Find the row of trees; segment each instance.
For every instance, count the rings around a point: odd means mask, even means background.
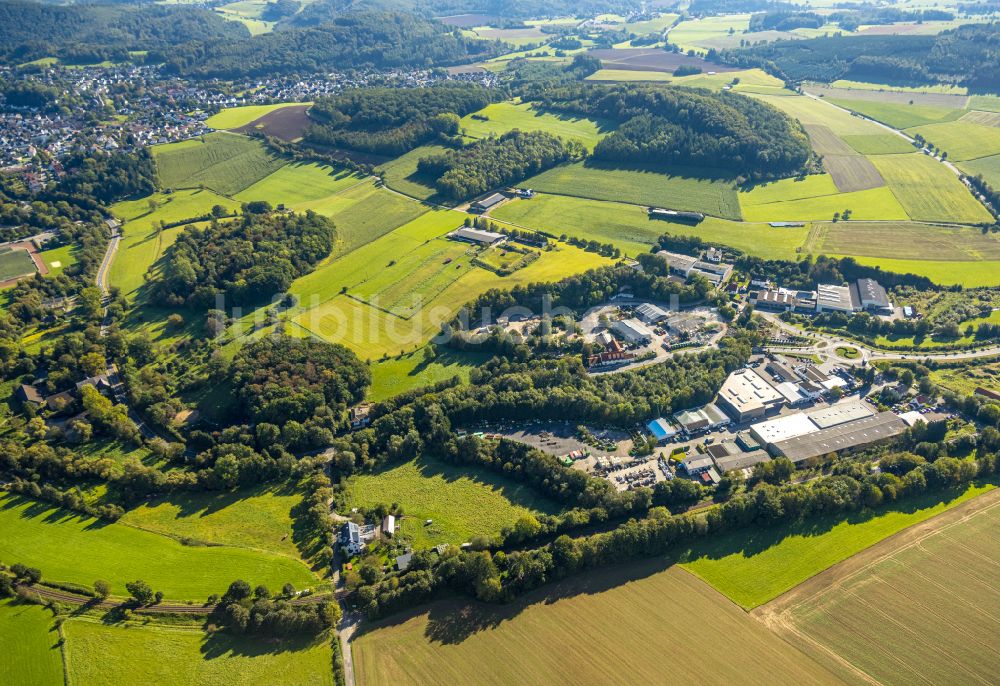
[[[284,638],[296,636],[315,636],[336,626],[340,619],[340,609],[336,602],[323,602],[292,604],[284,600],[272,599],[270,591],[262,585],[252,589],[249,583],[238,579],[230,585],[213,612],[212,618],[234,633],[274,638]]]

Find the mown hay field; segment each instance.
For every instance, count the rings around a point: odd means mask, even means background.
[[[288,557],[245,548],[184,546],[177,540],[118,523],[108,523],[13,495],[2,495],[0,499],[0,560],[16,560],[41,569],[46,579],[90,586],[95,579],[107,579],[116,595],[127,595],[123,584],[140,578],[164,593],[167,599],[204,601],[210,594],[224,591],[236,577],[278,588],[288,581],[301,588],[312,585],[316,579],[304,564]]]
[[[742,607],[750,609],[770,601],[797,585],[837,563],[908,527],[926,520],[992,489],[992,485],[973,485],[960,492],[925,495],[897,505],[894,509],[888,506],[847,516],[817,517],[800,523],[750,531],[741,531],[697,542],[683,556],[683,567],[716,588]]]
[[[851,99],[827,98],[830,102],[863,115],[897,129],[907,129],[913,127],[956,120],[963,116],[965,110],[944,107],[916,104],[908,104],[867,99]]]
[[[644,207],[566,196],[539,194],[532,200],[507,203],[490,214],[497,219],[549,233],[613,244],[629,255],[648,252],[660,236],[666,234],[699,236],[708,241],[726,244],[764,258],[785,259],[795,256],[795,249],[804,242],[808,228],[773,229],[765,224],[740,223],[709,217],[696,226],[650,219]]]
[[[770,104],[789,115],[799,120],[802,124],[828,127],[837,136],[862,135],[872,135],[885,133],[885,129],[873,123],[854,116],[833,105],[811,97],[794,95],[785,96],[763,95],[751,95]]]
[[[388,505],[395,502],[402,506],[404,514],[399,535],[410,539],[416,549],[425,549],[443,543],[458,545],[480,535],[493,536],[522,517],[540,513],[555,514],[560,510],[555,503],[540,496],[524,484],[466,466],[453,466],[430,456],[421,456],[413,460],[372,473],[353,477],[346,483],[346,501],[349,507],[372,507],[380,503]]]
[[[577,140],[591,150],[610,130],[610,124],[582,117],[540,110],[527,103],[500,102],[494,103],[475,113],[462,118],[460,124],[466,136],[473,138],[484,138],[494,134],[499,135],[514,129],[526,131],[543,131],[567,140]],[[486,117],[486,121],[477,118]]]
[[[282,491],[263,487],[235,492],[217,492],[181,493],[152,499],[127,512],[120,521],[124,524],[179,539],[187,539],[194,542],[243,547],[266,551],[297,559],[299,553],[292,539],[292,510],[301,500],[301,496],[290,489]]]
[[[902,154],[913,151],[913,146],[902,136],[886,132],[888,133],[883,134],[863,135],[847,135],[840,137],[854,150],[863,155]]]
[[[3,655],[0,659],[0,683],[11,685],[38,686],[64,686],[62,659],[59,644],[59,636],[54,624],[54,618],[50,610],[41,606],[9,600],[0,600],[0,644],[3,648]],[[8,561],[15,562],[16,558]]]
[[[888,686],[918,683],[979,684],[993,682],[1000,657],[1000,587],[997,571],[1000,561],[1000,501],[993,492],[952,513],[933,519],[914,531],[880,545],[857,561],[851,560],[775,603],[782,610],[767,622],[817,660],[848,672],[857,672]]]
[[[877,258],[856,256],[857,263],[879,267],[885,270],[900,273],[912,273],[924,276],[941,285],[961,285],[967,288],[997,286],[997,275],[1000,271],[1000,261],[939,261],[930,256],[926,259],[918,260],[907,260],[881,257]]]
[[[289,163],[235,195],[233,199],[243,202],[262,200],[268,201],[273,205],[284,204],[287,208],[296,209],[302,204],[323,199],[343,191],[364,181],[365,177],[345,169],[317,163]]]
[[[907,129],[907,133],[914,136],[920,134],[929,142],[948,154],[948,158],[953,161],[962,161],[976,159],[1000,153],[1000,128],[984,125],[963,120],[927,125]]]
[[[439,202],[443,199],[438,198],[434,180],[418,173],[417,168],[420,159],[431,155],[444,154],[450,150],[444,146],[436,145],[426,145],[417,148],[391,161],[379,166],[386,186],[395,191],[422,200],[428,200],[432,198]],[[447,200],[442,204],[451,204]]]
[[[918,152],[904,155],[882,155],[871,157],[872,161],[907,214],[914,221],[975,223],[992,221],[991,215],[972,195],[956,175],[938,161]],[[859,216],[855,219],[895,219],[899,217]]]
[[[268,641],[218,632],[206,636],[202,629],[149,624],[106,625],[89,619],[77,618],[64,623],[70,685],[111,684],[118,686],[186,686],[193,683],[202,686],[227,686],[233,684],[267,684],[271,686],[330,686],[334,684],[331,646],[328,638],[323,637],[310,641],[290,639]]]
[[[964,172],[973,176],[982,175],[989,185],[994,188],[1000,188],[1000,155],[995,155],[957,164]]]
[[[559,166],[524,181],[523,186],[547,193],[699,212],[737,221],[741,216],[734,182],[730,179],[719,178],[718,173],[707,169],[659,169],[634,165],[615,165],[597,162],[586,162]]]
[[[775,686],[838,683],[832,674],[760,625],[708,586],[677,567],[667,568],[660,561],[646,561],[626,566],[593,571],[547,587],[505,606],[443,600],[408,616],[389,619],[358,635],[352,645],[358,686],[480,684],[484,686],[526,683],[543,685],[572,684],[586,686],[621,683],[703,684],[708,673],[719,683],[769,683]],[[701,645],[712,647],[703,651],[692,647]]]
[[[161,188],[169,189],[206,187],[223,195],[231,196],[249,187],[285,165],[286,161],[275,157],[269,153],[262,142],[242,135],[223,132],[218,132],[181,142],[155,146],[151,148],[158,172]]]

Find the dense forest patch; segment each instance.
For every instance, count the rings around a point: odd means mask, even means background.
[[[216,295],[225,294],[227,306],[259,303],[285,291],[294,279],[310,271],[314,265],[330,253],[334,238],[334,227],[328,219],[310,211],[304,214],[259,214],[247,213],[238,221],[223,223],[214,220],[208,227],[187,226],[166,254],[161,276],[153,283],[153,301],[166,306],[214,307]]]

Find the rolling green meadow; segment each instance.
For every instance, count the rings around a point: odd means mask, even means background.
[[[9,600],[0,600],[0,644],[3,648],[3,655],[0,659],[0,683],[21,686],[62,686],[64,682],[62,659],[59,644],[60,638],[54,623],[54,616],[50,610],[41,606]]]
[[[285,556],[245,548],[186,546],[174,539],[119,523],[112,524],[12,495],[2,495],[0,501],[0,559],[21,562],[41,569],[45,579],[89,586],[97,579],[106,579],[111,583],[114,595],[126,595],[124,583],[141,578],[170,600],[204,601],[210,594],[224,591],[235,578],[243,578],[278,589],[288,581],[301,588],[315,584],[316,579],[303,563]]]
[[[492,104],[480,111],[462,118],[460,125],[465,135],[471,138],[483,138],[493,135],[498,135],[514,129],[543,131],[570,140],[577,140],[591,150],[608,131],[608,124],[581,117],[576,117],[555,113],[541,111],[526,103],[501,102]],[[487,117],[486,122],[474,117]]]
[[[907,104],[866,99],[861,100],[834,98],[828,98],[829,101],[839,106],[859,113],[897,129],[906,129],[924,125],[956,120],[963,115],[963,110],[929,105]]]
[[[302,205],[320,200],[344,191],[364,181],[365,177],[343,169],[319,163],[289,163],[234,195],[234,199],[243,202],[258,200],[267,200],[273,205],[282,204],[293,210]]]
[[[248,684],[329,686],[333,685],[332,652],[328,638],[319,638],[312,642],[289,640],[269,641],[220,633],[206,634],[202,629],[148,624],[144,625],[130,624],[107,625],[85,618],[68,620],[64,625],[69,681],[70,685],[111,684],[118,686],[186,686],[192,684],[208,686],[227,686],[233,684]]]
[[[871,157],[872,161],[910,218],[916,221],[938,221],[971,223],[991,221],[991,217],[986,209],[976,201],[958,178],[941,163],[925,155],[915,152],[904,155],[882,155]],[[857,219],[865,218],[857,215]]]
[[[218,193],[231,196],[243,190],[284,166],[287,162],[271,155],[260,141],[237,134],[217,132],[194,139],[151,147],[157,167],[161,188],[169,189],[205,187]]]
[[[431,144],[419,147],[389,162],[379,165],[385,185],[390,189],[417,199],[424,200],[434,199],[439,201],[433,179],[423,178],[417,171],[417,166],[421,158],[446,152],[450,150],[444,146]]]
[[[935,494],[899,503],[894,508],[882,507],[873,512],[867,511],[842,519],[815,518],[795,525],[749,531],[741,531],[696,543],[682,558],[681,566],[713,586],[743,608],[751,609],[769,601],[816,574],[901,530],[930,518],[992,489],[993,485],[972,485],[962,492],[951,493],[945,497]]]
[[[951,161],[962,161],[984,157],[1000,153],[1000,128],[962,120],[914,127],[906,130],[911,135],[920,134],[928,141],[947,153]]]
[[[520,517],[540,512],[554,515],[558,510],[555,504],[539,496],[529,487],[486,471],[471,469],[466,465],[454,466],[429,456],[421,456],[413,460],[372,473],[354,476],[347,481],[345,497],[348,507],[372,507],[378,504],[398,503],[403,509],[404,516],[400,523],[402,536],[409,538],[416,549],[424,549],[443,543],[459,545],[478,535],[494,536],[504,527],[513,525]],[[433,524],[425,525],[427,519],[433,520]]]
[[[401,356],[375,362],[371,365],[372,383],[367,396],[368,401],[380,401],[413,389],[458,377],[464,382],[468,381],[471,369],[489,359],[491,355],[476,353],[455,351],[445,348],[438,349],[432,361],[425,360],[423,348]]]
[[[285,107],[297,105],[301,103],[279,103],[266,105],[252,105],[229,108],[224,109],[206,120],[206,126],[217,129],[236,129],[249,124],[274,111]]]

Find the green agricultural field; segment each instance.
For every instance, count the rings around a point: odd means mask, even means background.
[[[372,383],[367,396],[368,400],[374,402],[382,401],[404,392],[457,377],[468,383],[470,371],[488,360],[491,356],[487,354],[455,351],[442,346],[437,351],[433,360],[428,361],[425,356],[425,348],[399,357],[373,363],[371,367]]]
[[[855,259],[861,264],[880,267],[885,270],[900,273],[912,273],[924,276],[941,285],[961,285],[968,288],[983,287],[995,287],[997,283],[997,275],[1000,271],[1000,261],[938,261],[933,259],[911,260],[884,258],[875,258],[859,256]]]
[[[122,239],[109,273],[110,286],[118,287],[127,298],[133,300],[144,283],[147,273],[175,240],[182,227],[160,231],[158,227],[160,222],[172,223],[208,214],[214,205],[221,205],[232,211],[239,207],[239,203],[207,190],[183,190],[168,194],[159,193],[140,200],[120,202],[112,206],[112,212],[125,222]]]
[[[776,107],[806,125],[825,126],[838,136],[866,135],[886,134],[885,129],[875,124],[853,116],[841,109],[819,99],[805,96],[754,95],[753,96]]]
[[[743,204],[743,216],[748,221],[820,221],[832,219],[835,213],[851,210],[851,219],[860,220],[906,220],[910,217],[887,186],[873,189],[753,205]]]
[[[167,189],[204,187],[224,195],[231,196],[249,187],[285,165],[286,161],[272,156],[261,141],[237,134],[219,132],[180,142],[155,146],[151,148],[157,167],[161,187]]]
[[[224,109],[206,120],[206,125],[215,129],[236,129],[249,124],[274,111],[285,107],[303,104],[304,103],[281,103],[266,105],[251,105]]]
[[[769,601],[831,566],[908,527],[928,519],[993,488],[993,486],[969,486],[966,490],[945,495],[933,494],[910,500],[897,510],[884,506],[873,512],[869,511],[853,514],[847,517],[815,518],[799,524],[749,531],[741,531],[697,542],[684,556],[683,567],[712,585],[742,607],[751,609]]]
[[[891,223],[840,222],[817,225],[814,232],[815,247],[813,252],[915,260],[949,261],[1000,260],[1000,236],[990,233],[985,234],[977,228],[914,223]]]
[[[914,127],[905,131],[911,135],[920,134],[930,143],[947,152],[951,161],[962,161],[980,158],[1000,153],[1000,128],[960,120],[951,122]]]
[[[17,560],[39,568],[47,579],[90,586],[96,578],[110,581],[115,595],[127,595],[123,583],[141,578],[172,600],[203,600],[210,594],[223,591],[237,577],[279,588],[287,581],[301,588],[313,585],[316,579],[302,563],[286,557],[243,548],[185,546],[173,539],[118,523],[111,524],[12,495],[2,495],[0,499],[0,560]]]
[[[40,606],[3,599],[0,603],[0,644],[3,648],[3,656],[0,660],[0,683],[16,686],[64,686],[62,659],[59,644],[59,637],[51,611]]]
[[[642,36],[652,33],[661,33],[671,26],[678,19],[678,14],[667,13],[669,14],[662,14],[652,19],[626,23],[622,26],[623,30],[637,35]]]
[[[427,178],[417,173],[417,166],[420,159],[429,156],[448,152],[449,148],[438,145],[426,145],[417,148],[387,163],[380,165],[379,169],[383,172],[383,180],[388,188],[420,200],[427,200],[432,199],[443,204],[452,204],[438,198],[434,179]]]
[[[440,210],[402,227],[342,258],[330,262],[294,283],[290,291],[298,295],[301,307],[307,309],[292,320],[307,331],[321,338],[341,343],[353,349],[364,359],[376,360],[415,351],[440,331],[440,324],[450,319],[466,303],[490,288],[507,288],[539,281],[552,281],[610,263],[610,259],[569,246],[546,252],[529,266],[503,277],[481,268],[467,269],[463,258],[444,266],[444,256],[439,263],[424,261],[423,268],[432,278],[419,289],[427,304],[404,318],[367,304],[353,294],[366,295],[390,288],[402,292],[393,282],[395,275],[385,271],[391,262],[403,260],[410,252],[417,251],[426,258],[429,243],[461,224],[462,214]],[[448,281],[449,271],[464,272],[458,280]]]
[[[741,34],[749,28],[750,14],[708,17],[684,21],[674,28],[669,35],[670,42],[678,46],[685,51],[692,49],[702,54],[708,47],[719,47],[715,43],[721,39]]]
[[[810,584],[775,603],[783,621],[772,623],[785,638],[837,671],[836,662],[849,664],[854,678],[859,670],[873,682],[894,686],[917,683],[982,684],[995,680],[997,656],[1000,652],[1000,619],[994,610],[1000,606],[1000,589],[995,582],[1000,559],[1000,508],[993,492],[957,511],[926,522],[919,535],[886,542],[861,560],[831,570],[823,584]]]
[[[857,152],[864,155],[902,154],[914,151],[913,145],[901,136],[889,133],[884,134],[864,135],[846,135],[841,137],[847,144]]]
[[[958,178],[940,162],[920,153],[913,153],[905,155],[882,155],[871,157],[872,161],[910,218],[915,221],[937,221],[975,223],[992,221],[990,214],[971,194]],[[859,215],[856,219],[873,218],[895,219],[897,217],[863,217]]]
[[[742,191],[739,195],[740,206],[747,207],[838,194],[839,192],[830,174],[814,174],[799,178],[791,178],[759,184],[746,191]]]
[[[23,249],[17,249],[4,252],[0,252],[0,281],[3,281],[34,273],[37,271],[34,261],[28,251]]]
[[[513,525],[519,518],[536,513],[555,514],[559,509],[556,504],[540,496],[523,484],[500,477],[488,471],[462,466],[453,466],[432,457],[422,456],[414,460],[373,473],[352,477],[347,483],[345,495],[347,506],[369,508],[381,503],[388,505],[396,501],[404,509],[400,536],[409,538],[416,549],[426,549],[442,543],[458,545],[478,536],[494,536],[504,527]],[[425,525],[427,519],[433,520],[432,524]]]
[[[396,228],[416,219],[429,210],[427,206],[378,187],[373,183],[361,183],[339,193],[314,201],[301,203],[295,208],[301,211],[312,210],[332,219],[336,226],[336,245],[334,249],[334,256],[344,255],[359,247],[378,239]]]
[[[266,684],[270,686],[333,686],[332,650],[328,638],[320,638],[310,642],[299,640],[267,641],[220,632],[207,635],[199,628],[176,627],[152,624],[142,625],[129,624],[107,625],[89,619],[77,618],[65,623],[69,683],[74,685],[111,684],[118,686],[186,686],[193,683],[202,686],[228,686],[234,684]]]
[[[526,103],[501,102],[492,104],[472,115],[468,115],[461,120],[461,126],[465,134],[472,138],[483,138],[493,134],[498,135],[514,129],[543,131],[570,140],[577,140],[591,150],[609,130],[609,124],[571,115],[541,111]],[[476,116],[486,116],[488,121],[479,121]]]
[[[931,84],[915,87],[898,86],[894,85],[847,80],[842,80],[833,81],[829,86],[836,88],[877,91],[884,91],[908,93],[927,93],[961,95],[968,95],[966,87],[944,84]]]
[[[587,77],[588,81],[639,82],[672,82],[674,78],[671,73],[665,72],[630,70],[602,69]]]
[[[955,109],[926,105],[897,103],[865,99],[853,99],[827,98],[828,101],[845,108],[859,113],[897,129],[906,129],[917,126],[952,121],[960,118],[965,112],[960,109]]]
[[[958,166],[966,173],[974,176],[981,175],[992,188],[1000,188],[1000,154],[960,163]]]
[[[1000,96],[986,95],[974,95],[970,97],[969,108],[979,110],[994,112],[1000,112]]]
[[[266,200],[275,206],[283,203],[287,208],[295,210],[301,205],[324,199],[348,189],[364,181],[366,177],[348,170],[327,165],[314,163],[292,163],[284,166],[235,195],[233,199],[243,202],[258,200]]]
[[[795,256],[796,248],[803,244],[808,232],[807,228],[773,229],[766,225],[735,222],[710,217],[696,226],[650,219],[645,209],[639,206],[562,196],[541,194],[531,200],[508,203],[491,213],[493,217],[506,222],[558,235],[566,235],[584,239],[613,244],[629,255],[647,252],[660,236],[667,233],[678,235],[696,235],[707,241],[725,244],[767,259],[787,259]]]
[[[990,126],[995,128],[1000,127],[1000,113],[996,112],[980,111],[969,111],[962,116],[961,121],[987,126]]]
[[[415,613],[383,621],[357,636],[352,645],[358,686],[474,683],[489,686],[524,683],[592,686],[622,682],[651,684],[663,683],[667,674],[671,683],[703,683],[708,673],[716,683],[767,683],[775,686],[841,683],[832,675],[700,581],[676,567],[667,569],[659,561],[647,561],[594,571],[539,590],[505,606],[443,600]],[[712,650],[682,650],[680,644],[713,646]]]
[[[129,511],[120,521],[125,524],[180,540],[257,549],[298,559],[299,553],[292,539],[292,510],[301,500],[301,496],[290,489],[279,491],[274,489],[256,488],[244,491],[181,493],[151,500]]]
[[[560,166],[546,171],[523,182],[524,186],[546,193],[700,212],[724,218],[737,220],[741,217],[734,181],[719,178],[709,170],[691,169],[658,169],[633,165],[613,165],[597,162],[587,162]]]

